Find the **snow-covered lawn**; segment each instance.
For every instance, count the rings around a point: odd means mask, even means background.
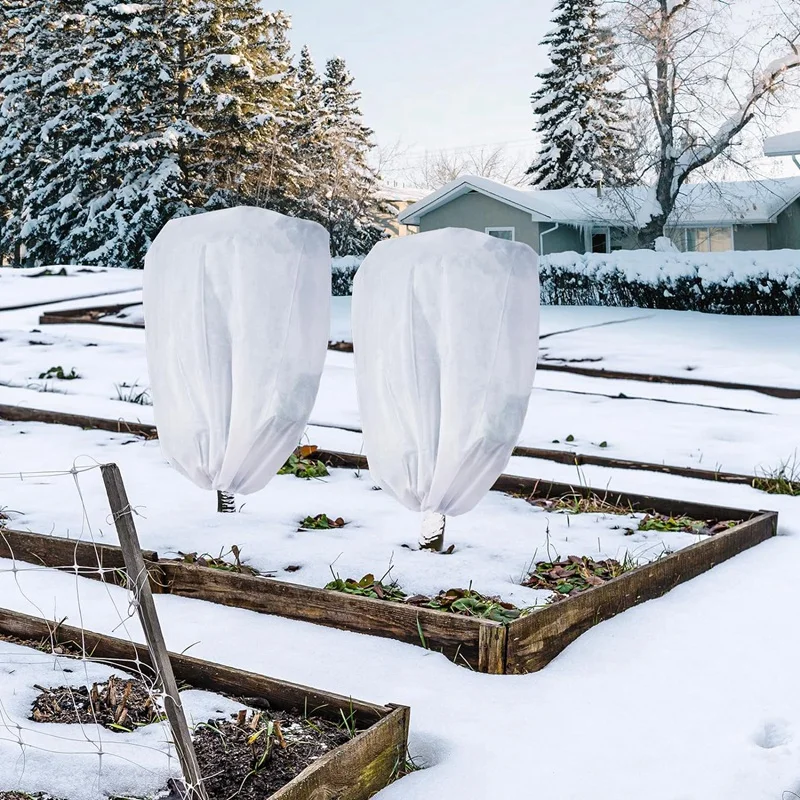
[[[800,606],[800,587],[790,567],[800,559],[800,498],[767,495],[745,487],[594,467],[576,469],[546,461],[514,458],[506,472],[728,506],[780,511],[780,536],[651,601],[585,633],[541,673],[517,677],[477,675],[421,648],[172,596],[156,598],[170,649],[372,701],[405,703],[412,707],[411,753],[431,768],[414,773],[378,795],[383,800],[552,796],[572,800],[779,800],[786,791],[800,792],[800,694],[796,687],[800,650],[794,630]],[[431,591],[472,580],[475,588],[527,604],[535,594],[516,585],[533,556],[549,547],[566,556],[574,547],[619,557],[621,548],[660,548],[661,538],[635,543],[608,518],[555,516],[493,492],[472,514],[451,520],[446,534],[457,550],[446,557],[403,549],[417,537],[417,519],[371,488],[370,476],[340,469],[324,482],[279,477],[262,492],[247,498],[240,514],[222,517],[214,512],[214,497],[191,486],[164,467],[157,445],[128,436],[56,426],[0,423],[0,505],[19,512],[13,523],[44,532],[88,536],[71,476],[12,477],[11,472],[65,469],[114,459],[121,465],[145,547],[212,552],[238,544],[245,559],[286,579],[320,585],[335,571],[347,578],[394,564],[393,574],[407,589]],[[537,377],[523,443],[744,472],[791,457],[797,447],[800,402],[724,390],[603,380],[541,372]],[[798,320],[707,317],[660,312],[654,318],[548,337],[546,354],[569,358],[602,355],[606,367],[663,373],[696,364],[690,375],[791,386]],[[115,400],[115,382],[147,384],[142,331],[98,326],[51,326],[32,334],[41,309],[0,313],[0,383],[0,402],[151,422],[153,409]],[[125,591],[37,567],[11,574],[9,561],[0,564],[0,606],[59,618],[112,634],[129,610]],[[358,427],[350,354],[330,353],[313,421]],[[650,314],[636,309],[556,309],[544,309],[543,333]],[[48,784],[34,787],[73,800],[100,798],[111,784],[81,782],[49,758]],[[94,535],[115,541],[97,470],[79,476]],[[359,433],[311,426],[308,439],[321,446],[360,452]],[[48,367],[61,365],[84,376],[74,381],[51,381],[69,395],[27,389]],[[321,513],[343,516],[351,524],[333,532],[296,531],[301,517]],[[16,669],[2,650],[0,670]],[[31,699],[19,685],[19,710]],[[17,686],[0,673],[0,689]],[[622,392],[639,400],[604,397]]]

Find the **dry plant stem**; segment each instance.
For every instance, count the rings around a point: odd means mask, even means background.
[[[235,513],[235,498],[233,494],[228,492],[217,490],[217,511],[221,513]]]
[[[423,516],[419,540],[419,544],[420,548],[437,552],[441,552],[444,547],[444,539],[446,520],[444,515],[434,512],[426,512]]]
[[[132,592],[140,620],[164,696],[164,706],[186,786],[185,800],[208,800],[172,666],[157,613],[130,505],[120,471],[116,464],[106,464],[101,467],[104,482],[125,562],[129,588]]]

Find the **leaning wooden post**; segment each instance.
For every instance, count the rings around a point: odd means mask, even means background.
[[[164,694],[164,704],[187,789],[186,796],[190,800],[208,800],[186,718],[183,711],[178,688],[159,621],[131,509],[119,468],[116,464],[106,464],[101,467],[103,478],[126,567],[129,586],[133,592],[140,620],[156,671],[157,679]]]

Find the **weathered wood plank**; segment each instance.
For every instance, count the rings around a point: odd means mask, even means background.
[[[176,678],[196,688],[243,698],[257,698],[267,700],[273,708],[285,710],[314,710],[315,715],[341,723],[341,712],[348,714],[354,711],[359,726],[368,726],[387,714],[387,708],[354,699],[180,654],[170,653],[170,658]],[[152,678],[155,674],[148,648],[144,645],[63,624],[58,624],[0,607],[0,634],[27,640],[48,642],[52,645],[74,645],[84,648],[91,659],[131,672],[140,667]]]
[[[687,501],[582,486],[511,475],[501,475],[491,489],[530,498],[550,499],[573,495],[585,497],[598,497],[613,505],[639,512],[655,512],[667,515],[685,515],[701,520],[743,520],[751,518],[757,513],[752,510],[739,509]]]
[[[656,375],[576,366],[571,364],[554,364],[544,363],[540,361],[536,368],[541,371],[549,371],[562,372],[596,378],[626,380],[649,383],[702,386],[722,389],[742,391],[751,391],[782,399],[800,399],[800,389],[759,385],[677,376]]]
[[[492,626],[485,625],[481,627],[479,634],[479,645],[478,672],[490,674],[505,674],[506,668],[507,627],[503,624],[496,623]]]
[[[157,438],[157,431],[154,425],[145,424],[118,419],[110,419],[39,409],[34,409],[23,406],[0,404],[0,419],[15,422],[37,422],[78,427],[85,429],[92,429],[105,430],[117,433],[142,435],[147,438]]]
[[[0,558],[16,559],[30,563],[63,570],[77,572],[85,577],[100,579],[101,573],[124,569],[125,563],[121,549],[117,546],[72,539],[10,529],[0,528]],[[158,561],[158,555],[153,551],[143,550],[142,554],[145,561],[154,562]]]
[[[752,485],[757,476],[646,462],[612,458],[605,456],[581,454],[558,450],[523,447],[516,447],[512,455],[521,457],[539,459],[569,465],[591,465],[605,468],[652,472],[734,485]],[[0,405],[0,419],[23,422],[40,422],[78,426],[87,429],[97,429],[141,435],[150,438],[158,438],[155,426],[134,422],[108,419],[6,405]],[[329,466],[362,470],[368,470],[367,458],[362,455],[323,450],[319,450],[315,455]],[[515,476],[501,476],[501,480],[511,478],[517,481],[526,480]],[[345,426],[339,429],[361,432]],[[499,485],[495,485],[494,490],[504,491]],[[338,428],[340,426],[324,426]]]
[[[270,800],[364,800],[371,797],[387,785],[397,773],[405,760],[409,712],[409,708],[395,707],[389,714],[366,731],[318,760],[272,796]]]
[[[695,577],[737,554],[774,536],[777,530],[777,513],[765,512],[742,524],[621,576],[605,584],[553,604],[509,624],[506,671],[510,674],[532,672],[543,668],[573,641],[596,624],[640,603],[662,596],[676,586]]]
[[[497,623],[402,604],[355,596],[266,578],[243,575],[176,562],[160,561],[159,566],[163,573],[167,591],[173,594],[353,631],[423,646],[478,669],[480,630],[484,627],[494,627]]]
[[[267,702],[271,708],[297,711],[314,710],[314,716],[341,723],[341,714],[354,715],[357,727],[364,729],[348,742],[317,760],[272,796],[270,800],[369,800],[396,776],[407,752],[410,709],[404,706],[379,706],[181,655],[169,654],[176,678],[194,687],[247,700],[255,698]],[[57,626],[41,619],[0,608],[0,634],[28,640],[44,640],[56,644],[82,643],[93,659],[131,673],[136,658],[145,669],[152,669],[149,652],[145,646],[63,625]]]

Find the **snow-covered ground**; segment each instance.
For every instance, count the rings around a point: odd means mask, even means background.
[[[785,431],[800,413],[800,403],[750,392],[612,380],[540,371],[520,444],[750,474],[773,467],[793,457],[796,445]],[[652,317],[640,309],[543,308],[543,334],[554,334],[541,341],[547,357],[603,357],[598,366],[691,375],[777,385],[800,385],[783,365],[800,364],[794,343],[800,335],[800,318],[747,318],[659,312]],[[37,326],[41,308],[0,313],[0,402],[136,421],[152,422],[152,408],[118,399],[138,395],[149,386],[142,330],[98,325]],[[312,423],[360,428],[351,353],[329,352]],[[333,339],[347,330],[348,298],[334,298]],[[38,377],[55,366],[82,376],[74,381]],[[314,432],[312,442],[321,445],[330,440]],[[352,439],[349,447],[358,453],[362,443]],[[691,373],[676,365],[697,366]],[[616,324],[591,327],[608,321]],[[112,295],[112,302],[126,295]]]
[[[105,270],[94,268],[83,268],[54,266],[48,268],[16,269],[0,267],[0,310],[32,303],[39,303],[95,297],[99,298],[92,305],[106,304],[103,295],[115,292],[124,292],[140,290],[142,285],[142,272],[133,270]],[[63,270],[67,275],[60,275]]]
[[[169,744],[170,732],[165,723],[150,724],[128,733],[108,730],[97,724],[38,723],[30,719],[32,704],[41,691],[35,687],[86,686],[107,681],[111,675],[124,679],[133,676],[103,665],[50,655],[34,649],[7,642],[0,642],[0,789],[32,793],[44,792],[51,796],[81,800],[100,797],[153,795],[164,789],[168,778],[181,776],[175,753]],[[180,694],[191,727],[212,719],[227,718],[245,707],[224,697],[203,691],[187,690]],[[7,570],[12,563],[0,559],[0,570]],[[36,578],[45,576],[41,571]]]
[[[542,672],[518,677],[477,675],[421,648],[170,596],[156,599],[171,649],[376,702],[401,702],[412,706],[411,753],[431,768],[413,774],[378,795],[383,799],[524,797],[528,794],[606,800],[783,800],[783,792],[800,792],[800,694],[795,686],[800,647],[793,632],[800,605],[800,588],[789,567],[800,559],[800,498],[769,496],[752,489],[646,473],[585,467],[581,479],[591,485],[745,508],[780,511],[780,536],[651,601],[585,633]],[[493,493],[470,515],[450,521],[447,537],[458,547],[450,557],[411,552],[401,546],[415,539],[417,520],[371,488],[369,477],[339,470],[325,483],[281,477],[247,501],[240,515],[219,517],[210,494],[194,489],[164,467],[156,444],[96,431],[0,422],[0,505],[25,514],[16,521],[42,531],[88,536],[72,476],[12,477],[12,471],[54,470],[116,459],[122,467],[145,546],[213,552],[237,543],[254,564],[299,582],[326,581],[330,562],[344,578],[391,563],[400,582],[433,589],[474,578],[474,587],[527,603],[532,593],[514,585],[535,553],[548,543],[541,523],[550,520],[550,545],[563,555],[584,542],[612,556],[630,540],[603,520],[558,517]],[[653,461],[746,471],[791,457],[797,446],[800,403],[743,392],[604,380],[540,372],[522,441]],[[0,388],[0,401],[150,422],[153,409],[114,400],[114,382],[147,382],[142,331],[86,325],[48,327],[34,334],[40,309],[0,314],[0,381],[23,385]],[[745,382],[792,385],[784,365],[793,363],[798,320],[656,315],[656,323],[630,322],[546,338],[547,353],[571,358],[601,355],[611,369],[638,359],[644,372],[698,365],[692,373]],[[130,610],[124,591],[36,567],[13,574],[0,562],[0,605],[84,625],[111,634]],[[314,421],[358,426],[350,355],[330,352]],[[639,309],[544,309],[543,333],[651,314]],[[94,535],[114,540],[96,470],[79,476]],[[580,480],[574,467],[515,457],[506,471],[569,482]],[[308,438],[321,446],[359,452],[360,434],[312,426]],[[331,533],[295,531],[301,516],[320,513],[343,515],[352,524]],[[66,395],[26,387],[49,367],[60,365],[85,376],[72,382],[53,381]],[[94,781],[78,799],[100,797],[104,789]],[[282,573],[289,564],[303,567],[298,573]],[[639,400],[605,397],[622,392]]]

